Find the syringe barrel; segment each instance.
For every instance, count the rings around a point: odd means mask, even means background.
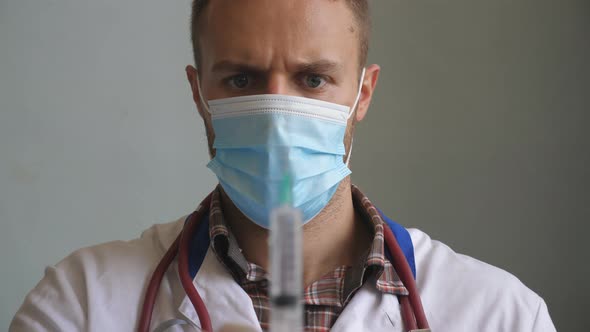
[[[283,205],[273,210],[271,214],[270,245],[269,249],[270,259],[270,283],[271,321],[270,328],[271,332],[292,331],[302,331],[303,317],[303,311],[301,298],[302,293],[302,217],[299,210],[287,205]]]

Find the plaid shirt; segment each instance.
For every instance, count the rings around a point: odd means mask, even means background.
[[[329,331],[340,314],[356,292],[371,275],[375,275],[377,289],[382,292],[398,295],[407,295],[408,291],[403,285],[389,260],[385,257],[384,248],[383,221],[378,211],[354,184],[352,187],[353,201],[355,208],[372,227],[373,235],[373,241],[365,257],[354,266],[341,266],[312,283],[305,289],[303,294],[305,323],[305,331],[314,332]],[[248,262],[241,252],[236,240],[224,220],[219,197],[219,190],[215,190],[212,196],[210,211],[209,230],[212,248],[218,258],[250,297],[261,326],[266,331],[269,327],[270,305],[269,301],[267,272],[259,266]]]

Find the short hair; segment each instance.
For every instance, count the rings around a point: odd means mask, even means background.
[[[364,67],[367,61],[371,28],[371,19],[368,0],[341,0],[346,2],[353,13],[359,30],[359,66]],[[193,0],[192,4],[190,25],[194,59],[197,66],[199,68],[201,53],[200,55],[199,36],[198,34],[199,30],[199,17],[209,2],[211,0]],[[329,0],[332,1],[341,1],[339,0]]]

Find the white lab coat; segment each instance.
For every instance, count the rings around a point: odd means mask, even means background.
[[[57,264],[46,268],[44,277],[28,295],[11,323],[9,331],[131,331],[136,329],[144,291],[153,270],[182,227],[184,218],[175,222],[154,226],[144,232],[140,238],[127,242],[117,241],[78,250]],[[414,245],[418,288],[432,331],[527,331],[550,332],[555,330],[543,300],[509,273],[469,257],[455,253],[442,243],[432,240],[423,232],[411,228],[410,233]],[[193,281],[209,311],[215,332],[226,324],[237,324],[251,327],[253,332],[261,330],[249,296],[232,278],[209,249],[201,267]],[[357,292],[336,321],[332,331],[404,331],[398,302],[395,296],[378,292],[370,280]],[[179,281],[176,259],[165,276],[158,293],[151,325],[152,330],[171,319],[180,318],[199,328],[199,320]],[[188,325],[175,325],[165,331],[189,331]]]

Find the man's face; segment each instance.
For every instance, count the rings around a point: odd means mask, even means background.
[[[200,17],[200,60],[198,73],[193,67],[187,67],[187,73],[192,87],[194,99],[205,122],[211,155],[216,154],[212,148],[214,133],[209,115],[203,108],[197,91],[197,74],[200,81],[202,94],[205,101],[229,97],[260,94],[280,94],[312,98],[349,106],[353,105],[358,91],[361,69],[359,65],[359,27],[351,10],[345,1],[319,0],[211,0]],[[363,91],[356,117],[357,122],[364,117],[379,70],[379,66],[370,66],[363,84]],[[355,118],[351,117],[345,145],[349,145]]]

